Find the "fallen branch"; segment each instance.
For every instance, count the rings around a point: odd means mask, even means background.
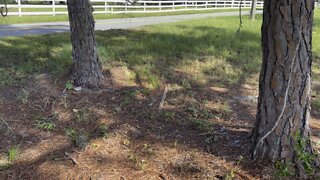
[[[7,122],[0,116],[0,118],[4,123],[7,127],[8,131],[6,133],[9,131],[12,132],[12,130]]]
[[[168,91],[168,87],[166,86],[163,93],[159,106],[158,110],[161,111],[163,108],[166,96],[166,95]]]

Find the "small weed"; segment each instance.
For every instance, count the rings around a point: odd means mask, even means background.
[[[5,170],[9,168],[13,163],[9,161],[7,155],[0,155],[0,171],[3,170]]]
[[[56,127],[55,123],[53,122],[57,120],[58,120],[59,116],[56,114],[52,114],[54,115],[51,115],[45,118],[36,118],[39,120],[36,120],[36,124],[35,124],[38,129],[45,131],[51,131],[55,129]]]
[[[232,168],[228,174],[223,178],[226,180],[232,180],[236,178],[236,169],[234,168]],[[241,155],[240,157],[236,163],[237,166],[240,164],[243,159],[243,158]]]
[[[150,89],[157,89],[160,85],[160,81],[158,77],[159,76],[154,75],[150,75],[149,77],[148,75],[148,82]]]
[[[163,115],[166,121],[171,120],[173,120],[175,116],[175,112],[170,112],[166,111],[162,113],[164,114]]]
[[[57,126],[52,122],[49,122],[38,120],[37,119],[36,124],[37,128],[44,131],[50,131],[55,130],[53,129]]]
[[[183,87],[186,89],[191,89],[191,85],[188,80],[184,79],[183,78],[181,85]]]
[[[143,153],[149,156],[154,155],[155,155],[155,152],[154,151],[149,144],[144,144],[141,150],[142,150]]]
[[[73,140],[74,139],[76,139],[77,133],[77,131],[75,129],[71,128],[66,128],[65,131],[65,135],[69,138]]]
[[[200,119],[195,118],[191,118],[190,121],[191,125],[195,126],[196,128],[197,129],[201,131],[209,131],[211,128],[212,124],[210,122]]]
[[[98,129],[99,135],[100,137],[104,138],[108,138],[109,136],[109,128],[106,124],[103,124],[99,125]]]
[[[129,147],[131,143],[130,140],[126,139],[124,139],[122,143],[123,145]]]
[[[206,109],[202,109],[201,113],[203,117],[204,117],[209,119],[215,117],[215,116],[211,111]]]
[[[88,134],[84,132],[80,132],[72,128],[66,128],[65,131],[66,136],[71,139],[75,146],[75,147],[80,148],[85,148],[87,146],[89,139],[89,138]]]
[[[227,103],[229,102],[223,102],[225,103],[221,103],[220,110],[223,114],[227,115],[233,112],[232,111],[232,110],[229,104]]]
[[[316,98],[312,101],[312,105],[313,105],[315,109],[319,109],[320,107],[320,98],[318,92]]]
[[[12,163],[8,162],[1,163],[0,161],[0,171],[5,170],[12,166]]]
[[[139,157],[133,154],[130,154],[129,157],[128,157],[131,162],[134,163],[134,168],[137,170],[144,170],[146,166],[146,161],[144,160],[140,160]]]
[[[205,105],[209,103],[209,101],[207,100],[203,100],[202,103],[203,104]]]
[[[99,147],[99,145],[94,143],[95,144],[91,144],[92,149],[93,148],[95,148]]]
[[[61,102],[64,108],[68,108],[68,102],[67,95],[65,95],[61,98]]]
[[[65,89],[68,90],[72,90],[74,87],[74,82],[72,80],[68,80],[65,85]]]
[[[191,103],[192,104],[188,104],[185,110],[187,112],[191,115],[191,116],[196,118],[200,116],[201,114],[199,107],[198,108],[195,104]]]
[[[279,161],[278,160],[275,164],[275,168],[276,170],[274,175],[276,179],[278,179],[282,177],[289,177],[294,175],[294,172],[293,174],[292,169],[293,165],[290,163],[286,163]]]
[[[23,88],[22,89],[18,95],[17,94],[17,99],[23,103],[24,104],[26,104],[28,101],[30,94],[30,92]]]
[[[73,109],[74,114],[77,122],[89,122],[89,118],[90,114],[85,110]]]
[[[306,171],[307,174],[312,174],[315,172],[315,168],[313,164],[314,160],[316,156],[316,155],[313,154],[307,151],[306,150],[307,144],[310,140],[305,138],[301,136],[299,131],[297,131],[295,135],[295,139],[297,142],[295,145],[295,150],[297,154],[298,158],[302,163],[305,171]]]
[[[8,161],[11,162],[15,161],[16,160],[19,153],[19,147],[18,146],[15,146],[11,147],[8,151]]]

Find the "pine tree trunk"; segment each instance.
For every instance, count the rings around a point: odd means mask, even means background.
[[[253,158],[263,160],[268,160],[272,162],[280,161],[289,164],[293,163],[301,176],[304,174],[303,165],[297,154],[297,135],[306,140],[306,144],[303,148],[305,152],[312,153],[312,149],[309,138],[310,134],[309,126],[310,112],[311,63],[312,59],[311,45],[312,41],[312,26],[313,20],[314,0],[264,0],[264,7],[262,33],[262,39],[263,59],[260,76],[259,95],[257,114],[257,119],[253,133]]]
[[[250,18],[251,20],[255,20],[256,10],[257,0],[252,0],[251,8],[250,13]]]
[[[72,74],[74,77],[75,85],[84,87],[93,88],[99,87],[103,78],[100,61],[97,52],[96,42],[94,32],[94,20],[92,12],[92,8],[91,4],[89,0],[67,0],[68,9],[70,26],[71,33],[72,49],[73,61]]]

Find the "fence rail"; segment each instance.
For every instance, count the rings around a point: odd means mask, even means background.
[[[201,10],[222,9],[226,9],[239,8],[240,4],[243,7],[251,7],[252,0],[208,0],[209,1],[201,0],[195,0],[161,1],[143,1],[145,0],[138,1],[133,4],[128,1],[124,0],[90,0],[93,4],[94,12],[96,14],[106,14],[129,13],[144,13],[167,12],[177,11],[194,10]],[[15,4],[8,4],[8,16],[16,16],[41,15],[56,15],[67,14],[67,6],[64,4],[59,4],[66,1],[60,0],[53,1],[47,0],[43,0],[41,1],[49,4],[25,4],[25,1],[21,0],[17,0]],[[263,1],[257,1],[257,7],[263,7]],[[4,6],[0,4],[0,7]]]

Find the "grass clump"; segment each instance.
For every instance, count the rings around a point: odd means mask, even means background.
[[[301,161],[305,171],[308,175],[314,174],[315,172],[315,168],[314,163],[316,156],[317,158],[316,154],[306,151],[307,145],[310,141],[311,140],[303,137],[302,137],[299,131],[297,131],[295,135],[296,144],[295,145],[295,151],[299,160]]]
[[[275,168],[276,170],[274,175],[276,180],[277,179],[284,177],[290,177],[294,175],[294,174],[292,169],[293,165],[289,163],[285,163],[280,161],[277,161],[275,164]]]
[[[17,98],[20,102],[21,101],[22,104],[24,104],[28,103],[28,98],[29,100],[30,93],[27,89],[23,88],[22,88],[20,92],[17,96]]]
[[[37,128],[43,131],[52,131],[56,128],[55,121],[57,121],[59,118],[60,117],[56,114],[54,114],[49,116],[41,118],[36,118],[37,120],[36,119],[36,124],[35,124]]]
[[[85,149],[89,141],[89,136],[86,132],[82,131],[77,131],[76,129],[72,128],[66,128],[65,130],[65,134],[73,143],[75,147],[83,149],[84,147]]]
[[[12,163],[13,162],[18,158],[19,153],[20,149],[19,146],[13,146],[9,148],[7,152],[8,157],[8,161]]]

